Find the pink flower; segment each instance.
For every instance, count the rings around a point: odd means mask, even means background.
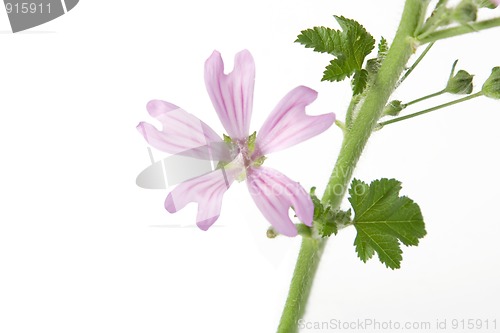
[[[205,82],[211,100],[221,122],[228,134],[223,140],[207,125],[194,116],[170,103],[157,100],[150,101],[147,106],[148,113],[164,125],[161,131],[148,123],[142,122],[136,127],[150,145],[160,150],[173,154],[179,154],[203,155],[197,147],[207,147],[205,157],[220,161],[216,170],[188,180],[178,185],[165,199],[165,208],[171,213],[176,212],[191,202],[198,202],[197,225],[206,231],[219,217],[224,193],[235,180],[241,181],[246,179],[248,188],[255,203],[265,217],[279,233],[289,236],[296,236],[298,231],[289,217],[289,208],[293,208],[296,216],[306,225],[311,226],[314,207],[308,192],[298,183],[293,181],[276,170],[262,166],[267,154],[287,148],[322,133],[336,121],[333,113],[316,116],[307,116],[304,108],[316,99],[318,92],[303,86],[299,86],[288,93],[278,104],[264,123],[257,135],[249,135],[249,128],[252,111],[255,73],[255,63],[250,53],[245,50],[235,55],[234,70],[228,74],[224,74],[224,66],[220,53],[215,50],[205,63]]]
[[[492,3],[498,6],[499,4],[500,6],[500,0],[491,0]]]

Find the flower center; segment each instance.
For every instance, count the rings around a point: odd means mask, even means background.
[[[265,156],[259,156],[255,155],[255,149],[256,131],[247,138],[248,139],[242,140],[234,140],[228,136],[224,134],[224,141],[228,145],[230,150],[230,154],[232,161],[228,163],[222,163],[221,167],[235,169],[239,169],[240,171],[236,179],[240,182],[246,179],[247,171],[250,168],[256,168],[261,166],[264,162],[266,158]]]

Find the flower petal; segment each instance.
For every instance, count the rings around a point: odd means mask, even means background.
[[[292,206],[298,218],[306,225],[311,226],[313,217],[314,207],[311,199],[309,195],[300,184],[291,180],[287,177],[274,169],[263,167],[249,169],[247,181],[248,188],[253,199],[260,211],[279,233],[288,236],[297,236],[297,230],[289,216],[289,210]]]
[[[215,50],[205,63],[205,81],[207,90],[214,107],[221,121],[229,136],[234,139],[244,140],[248,137],[250,121],[252,111],[255,73],[255,66],[253,58],[248,50],[240,51],[235,57],[233,72],[224,75],[224,65],[220,53]]]
[[[204,159],[223,160],[228,158],[229,152],[221,138],[207,125],[198,118],[175,105],[161,100],[152,100],[147,105],[147,109],[150,115],[160,121],[163,127],[161,132],[151,124],[144,122],[139,123],[137,127],[138,131],[142,134],[147,142],[152,146],[162,151],[173,154],[179,154]]]
[[[223,169],[218,169],[214,171],[193,179],[184,182],[177,186],[173,191],[169,193],[165,201],[165,209],[171,213],[174,213],[183,208],[190,202],[198,202],[198,211],[196,220],[199,228],[206,231],[219,217],[222,203],[223,196],[234,180],[234,173]]]
[[[332,113],[315,116],[309,116],[305,114],[305,107],[314,101],[317,96],[317,92],[305,86],[299,86],[288,93],[278,104],[266,120],[258,133],[256,144],[261,155],[284,149],[311,138],[321,133],[330,127],[335,120],[335,115]]]

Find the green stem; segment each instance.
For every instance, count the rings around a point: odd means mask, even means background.
[[[301,246],[293,275],[283,314],[278,329],[277,333],[291,333],[297,331],[298,321],[303,315],[305,311],[305,307],[311,288],[313,279],[326,242],[316,239],[303,237]]]
[[[446,92],[446,90],[442,90],[435,93],[419,98],[404,104],[404,107],[408,107],[409,106],[425,100],[441,95]]]
[[[362,94],[359,94],[352,97],[346,113],[346,122],[345,120],[346,129],[349,129],[352,123],[354,117],[354,113],[357,106],[360,102],[362,98]]]
[[[422,38],[417,37],[418,41],[422,44],[431,43],[439,40],[479,31],[491,28],[500,26],[500,17],[491,19],[460,26],[456,27],[439,30],[432,33]]]
[[[422,11],[426,9],[427,2],[419,0],[407,0],[398,31],[383,63],[374,81],[366,95],[365,99],[349,131],[345,137],[335,166],[324,194],[322,201],[329,204],[334,208],[338,208],[346,191],[354,169],[361,154],[371,134],[382,114],[384,107],[395,88],[399,78],[414,50],[414,33],[418,27]]]
[[[437,4],[431,15],[419,30],[417,33],[419,36],[423,38],[428,35],[432,33],[442,25],[444,21],[446,21],[448,16],[450,15],[450,9],[447,8],[446,5],[448,1],[444,0],[444,1],[440,0]]]
[[[347,130],[345,123],[344,123],[341,121],[337,119],[335,122],[335,125],[341,129],[343,132],[344,134],[344,136]]]
[[[369,138],[382,114],[383,110],[399,79],[410,57],[414,51],[414,35],[422,21],[423,14],[429,2],[420,0],[407,0],[404,9],[398,30],[388,53],[373,83],[368,90],[363,104],[360,108],[358,115],[352,120],[352,125],[344,138],[338,158],[324,194],[322,200],[334,209],[338,209],[347,190],[354,169]],[[304,313],[307,300],[314,276],[327,239],[315,239],[303,238],[302,243],[285,307],[280,322],[278,333],[292,333],[297,332],[297,325],[298,321]]]
[[[461,98],[453,101],[436,106],[428,109],[411,114],[404,116],[396,118],[383,122],[379,123],[379,128],[381,128],[386,125],[398,122],[404,120],[419,116],[443,108],[463,102],[483,95],[482,91],[478,93]]]
[[[429,51],[434,44],[433,42],[431,43],[430,43],[422,53],[415,62],[405,73],[398,83],[398,86],[406,79],[417,66]]]

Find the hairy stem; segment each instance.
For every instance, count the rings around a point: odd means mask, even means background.
[[[303,237],[302,242],[289,291],[284,310],[278,329],[278,333],[288,333],[297,332],[298,320],[303,316],[315,273],[324,248],[325,242],[317,239]]]
[[[339,155],[323,196],[322,201],[328,204],[334,209],[338,209],[347,190],[354,169],[368,140],[383,112],[384,107],[393,91],[410,57],[414,51],[414,36],[422,21],[423,14],[429,2],[420,0],[407,0],[404,9],[398,30],[388,53],[373,83],[366,94],[366,98],[350,128],[346,133]],[[303,238],[302,243],[285,307],[280,322],[278,333],[295,333],[298,328],[297,323],[304,313],[309,293],[315,273],[327,239],[311,239]]]
[[[358,115],[355,119],[350,130],[345,137],[340,153],[324,194],[322,201],[329,204],[334,208],[338,208],[345,194],[353,172],[359,158],[371,134],[383,112],[384,107],[395,88],[399,78],[414,50],[414,33],[418,26],[421,11],[426,10],[426,3],[420,0],[407,0],[400,24],[394,40],[372,86],[367,93],[365,100],[359,111]]]

